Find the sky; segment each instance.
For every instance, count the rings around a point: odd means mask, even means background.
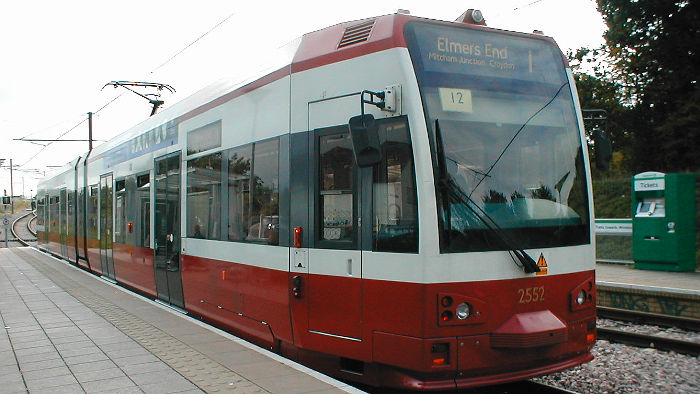
[[[87,151],[88,142],[57,142],[44,146],[14,139],[86,139],[88,134],[87,113],[94,112],[93,135],[95,147],[149,117],[151,107],[146,100],[121,88],[104,87],[108,82],[118,80],[158,82],[172,86],[177,92],[160,92],[165,109],[218,79],[242,80],[256,71],[268,53],[309,32],[342,22],[394,13],[399,9],[409,10],[412,15],[442,20],[454,20],[468,8],[481,9],[489,27],[522,32],[540,30],[557,41],[562,50],[602,46],[605,26],[593,0],[471,0],[467,1],[383,0],[338,2],[309,0],[290,2],[260,0],[254,1],[192,0],[122,0],[116,1],[72,0],[37,0],[33,1],[4,1],[0,6],[0,160],[6,159],[0,170],[0,188],[10,193],[9,159],[13,160],[14,195],[35,194],[37,181]]]

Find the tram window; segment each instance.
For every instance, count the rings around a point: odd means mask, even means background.
[[[375,168],[373,187],[373,250],[391,252],[418,252],[418,219],[414,164],[408,129],[405,119],[399,119],[378,123],[378,130],[382,153],[382,160]]]
[[[126,213],[127,209],[126,192],[126,183],[124,179],[115,181],[116,198],[115,203],[115,226],[114,231],[115,239],[115,243],[126,244]]]
[[[37,202],[36,223],[37,227],[45,225],[44,224],[44,199],[42,198],[43,199],[38,199]],[[41,194],[41,190],[40,189],[37,194]]]
[[[97,225],[98,221],[97,217],[98,203],[98,184],[89,186],[89,191],[90,189],[87,212],[88,218],[87,222],[88,230],[88,238],[95,240],[97,239]]]
[[[76,210],[77,214],[77,226],[76,230],[78,239],[84,238],[84,222],[85,214],[84,210],[85,204],[85,187],[79,187],[78,189],[77,202],[77,206]]]
[[[187,161],[187,236],[192,238],[215,239],[220,239],[221,198],[222,190],[222,152]]]
[[[54,199],[55,198],[50,196],[48,199],[48,233],[53,233],[56,231],[55,228],[56,223],[54,222],[56,216]],[[47,238],[47,243],[49,239],[51,238]]]
[[[227,151],[228,161],[228,240],[272,244],[279,244],[278,234],[279,228],[279,139],[275,138],[233,149]]]
[[[245,146],[229,150],[228,169],[228,198],[229,196],[228,211],[229,222],[228,225],[228,240],[233,241],[243,241],[247,236],[247,231],[250,214],[250,183],[252,160],[252,145]]]
[[[319,137],[319,165],[320,177],[319,198],[320,210],[319,237],[321,241],[336,241],[352,243],[355,238],[353,215],[353,166],[354,162],[352,144],[348,133],[323,136]]]
[[[191,155],[221,146],[222,125],[221,121],[217,121],[188,132],[187,137],[187,154]]]
[[[60,214],[59,219],[59,229],[61,236],[61,243],[65,245],[65,237],[67,233],[67,210],[66,206],[67,202],[66,193],[66,189],[61,189],[59,193],[59,205],[60,203],[59,210]]]
[[[253,188],[250,223],[246,240],[271,244],[278,244],[279,210],[279,139],[254,144],[253,165],[252,174]]]
[[[136,245],[145,248],[150,248],[150,178],[149,174],[138,175],[136,181],[136,189],[132,200],[132,204],[136,210],[136,214],[133,218],[133,222],[135,226],[135,231]],[[138,227],[135,223],[139,223]]]
[[[125,234],[121,237],[127,245],[146,248],[150,247],[150,211],[149,174],[142,175],[132,175],[125,178],[124,183],[124,187],[121,192],[126,194],[122,199],[123,211],[122,220],[118,212],[117,212],[117,228]],[[117,180],[117,199],[116,203],[118,211],[120,206],[120,192],[119,190],[120,184]]]
[[[74,223],[73,219],[74,211],[73,191],[67,191],[67,201],[66,205],[67,219],[67,235],[74,235]]]
[[[133,224],[137,222],[138,224],[139,214],[136,208],[136,201],[135,197],[136,187],[136,175],[130,175],[125,178],[124,216],[123,222],[124,240],[124,244],[132,246],[139,246],[137,234],[139,227]],[[117,189],[119,185],[117,180]]]

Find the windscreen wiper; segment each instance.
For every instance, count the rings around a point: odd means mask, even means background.
[[[441,195],[443,208],[446,218],[445,226],[451,226],[450,200],[456,201],[461,203],[469,210],[473,217],[482,223],[485,227],[508,252],[511,257],[516,264],[522,267],[525,273],[539,272],[540,270],[536,263],[529,254],[507,235],[505,231],[474,201],[459,187],[451,176],[447,171],[445,160],[444,148],[438,119],[435,122],[436,146],[436,152],[438,156],[439,184],[442,191]],[[448,237],[446,241],[449,242],[449,231],[445,234]]]

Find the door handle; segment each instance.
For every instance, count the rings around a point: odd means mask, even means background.
[[[352,267],[352,259],[347,259],[347,272],[349,276],[352,276],[353,272]]]

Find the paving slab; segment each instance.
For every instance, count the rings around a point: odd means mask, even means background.
[[[679,272],[657,271],[635,269],[633,265],[629,264],[616,264],[598,263],[596,266],[596,281],[610,285],[625,285],[667,289],[671,291],[700,294],[700,272]]]
[[[0,331],[0,377],[3,393],[180,393],[224,392],[241,393],[357,393],[361,391],[243,341],[237,338],[100,279],[67,263],[30,248],[0,249],[0,322],[5,329]]]

